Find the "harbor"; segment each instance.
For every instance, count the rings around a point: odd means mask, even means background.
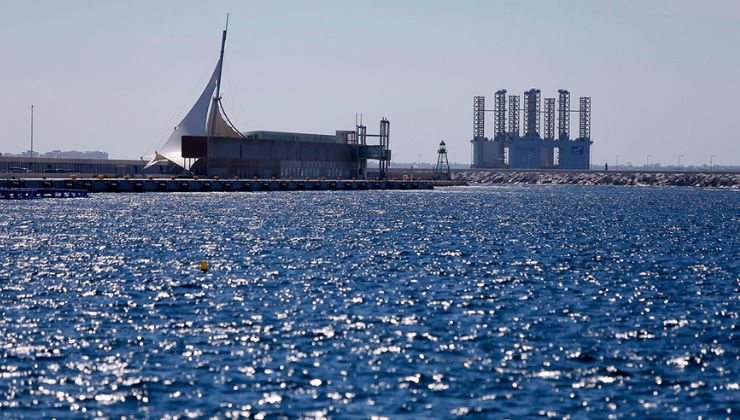
[[[739,418],[739,358],[740,141],[736,140],[740,75],[733,41],[740,38],[740,1],[462,1],[412,2],[382,1],[58,2],[5,1],[0,28],[6,38],[0,160],[0,418],[303,418],[307,419],[480,418]]]

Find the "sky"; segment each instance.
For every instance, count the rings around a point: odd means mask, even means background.
[[[377,132],[381,116],[390,119],[393,162],[435,162],[438,142],[447,142],[450,162],[470,163],[473,96],[483,95],[490,109],[496,89],[519,95],[531,87],[541,88],[543,97],[555,97],[558,88],[570,90],[574,109],[580,96],[592,96],[592,162],[642,165],[647,160],[675,165],[682,154],[682,164],[740,164],[740,0],[521,0],[439,1],[435,0],[191,1],[67,1],[0,0],[0,124],[0,153],[16,153],[30,149],[30,105],[35,105],[34,150],[102,150],[114,158],[138,158],[157,151],[197,98],[217,61],[226,12],[230,13],[222,95],[228,117],[241,131],[270,130],[325,133],[354,128],[356,114],[361,112],[370,132]],[[493,114],[487,113],[486,136],[493,134]],[[577,128],[575,113],[570,125]]]

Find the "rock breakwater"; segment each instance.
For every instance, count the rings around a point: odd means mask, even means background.
[[[466,170],[453,173],[453,181],[463,181],[469,184],[566,184],[593,185],[672,186],[715,187],[724,188],[740,188],[740,173],[683,172],[618,172],[594,171],[584,172],[562,171],[513,171],[509,170],[497,171]]]

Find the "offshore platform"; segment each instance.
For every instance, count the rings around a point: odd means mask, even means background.
[[[473,150],[472,168],[548,169],[590,169],[591,125],[591,97],[580,97],[578,110],[570,110],[570,92],[562,89],[558,91],[557,106],[557,138],[556,134],[556,97],[544,98],[544,109],[541,108],[541,90],[532,88],[524,93],[523,110],[520,106],[520,98],[517,94],[508,96],[508,116],[507,112],[507,91],[503,89],[495,92],[493,110],[486,109],[484,96],[474,96],[473,135],[472,144]],[[492,139],[485,137],[485,112],[494,112],[494,131]],[[579,113],[579,135],[574,140],[570,138],[570,113]],[[541,130],[541,115],[544,115],[544,123]],[[522,130],[519,121],[523,119]]]

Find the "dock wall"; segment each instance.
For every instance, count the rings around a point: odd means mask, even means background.
[[[75,190],[84,190],[92,193],[161,192],[229,192],[252,191],[308,191],[331,190],[424,190],[433,189],[433,183],[429,181],[393,181],[371,180],[309,180],[254,179],[250,180],[240,179],[229,180],[213,179],[136,179],[114,178],[107,179],[85,178],[71,179],[0,179],[0,188]]]

